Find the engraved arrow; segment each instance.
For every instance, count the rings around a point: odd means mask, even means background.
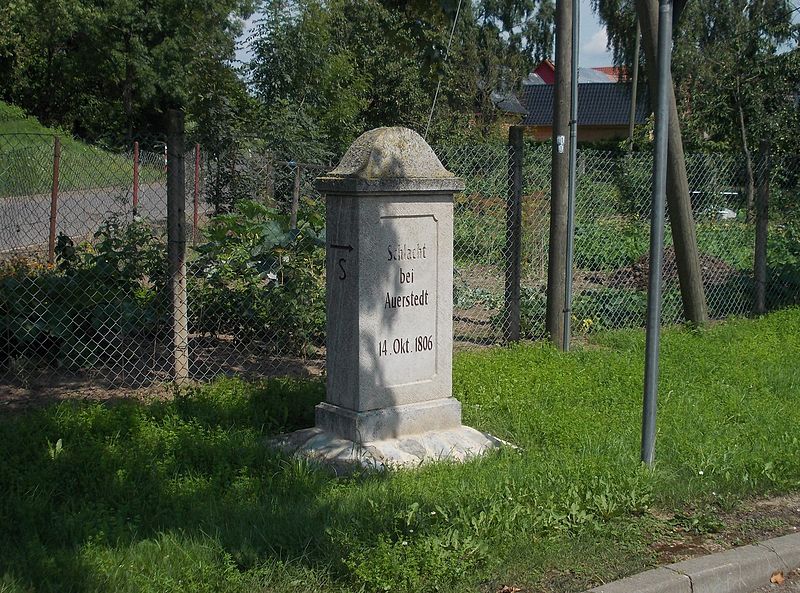
[[[353,250],[353,247],[350,245],[345,245],[329,244],[329,247],[335,249],[340,249],[347,250],[348,252]]]

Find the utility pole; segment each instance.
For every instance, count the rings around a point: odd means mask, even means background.
[[[571,17],[573,0],[556,0],[555,29],[556,33],[555,76],[553,104],[553,115],[551,199],[550,230],[549,241],[546,324],[549,335],[559,349],[564,349],[563,334],[564,329],[563,318],[565,303],[565,292],[567,233],[569,145],[567,140],[569,131],[571,53],[572,24]]]
[[[696,324],[704,324],[707,320],[707,310],[697,245],[695,226],[692,214],[681,133],[671,73],[668,73],[667,101],[669,114],[667,172],[667,205],[676,257],[676,261],[685,316],[687,320]],[[649,73],[650,97],[658,97],[658,77],[652,65],[657,64],[658,0],[634,0],[640,25],[647,63],[651,69]],[[676,5],[674,13],[679,14],[680,6]]]
[[[767,252],[770,163],[770,141],[762,138],[759,149],[758,191],[756,195],[756,230],[754,260],[755,295],[753,312],[758,315],[766,313]]]
[[[574,221],[577,184],[576,175],[577,145],[577,123],[579,68],[579,9],[580,5],[579,0],[574,0],[572,4],[571,64],[570,73],[570,102],[568,182],[567,236],[565,274],[565,302],[563,312],[563,342],[562,349],[568,352],[570,347],[573,279],[574,238]]]

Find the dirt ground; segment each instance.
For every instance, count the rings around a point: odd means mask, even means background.
[[[727,512],[716,511],[710,520],[692,525],[691,516],[698,517],[697,512],[691,509],[684,513],[662,514],[655,515],[670,527],[655,535],[651,546],[656,555],[659,564],[672,563],[792,533],[797,533],[800,528],[800,492],[790,495],[750,500],[738,505],[734,510]]]

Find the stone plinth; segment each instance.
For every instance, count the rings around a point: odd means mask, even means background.
[[[316,409],[316,428],[281,438],[279,446],[330,461],[366,465],[404,465],[442,458],[464,459],[500,444],[498,440],[461,425],[461,405],[452,395],[453,194],[464,188],[463,182],[444,168],[428,144],[415,132],[403,128],[378,128],[360,136],[333,172],[316,180],[318,189],[326,195],[327,258],[326,263],[327,303],[327,400]]]

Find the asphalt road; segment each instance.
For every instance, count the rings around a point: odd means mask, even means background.
[[[56,233],[64,233],[76,241],[91,237],[105,220],[113,216],[130,217],[132,212],[132,191],[130,187],[108,187],[60,193],[58,200]],[[47,246],[49,237],[51,196],[46,194],[0,198],[0,252],[39,249]],[[137,214],[156,224],[164,224],[166,220],[166,183],[160,182],[141,185]],[[187,217],[190,222],[192,214],[191,192],[187,192]],[[205,210],[205,205],[201,203],[201,210]]]

